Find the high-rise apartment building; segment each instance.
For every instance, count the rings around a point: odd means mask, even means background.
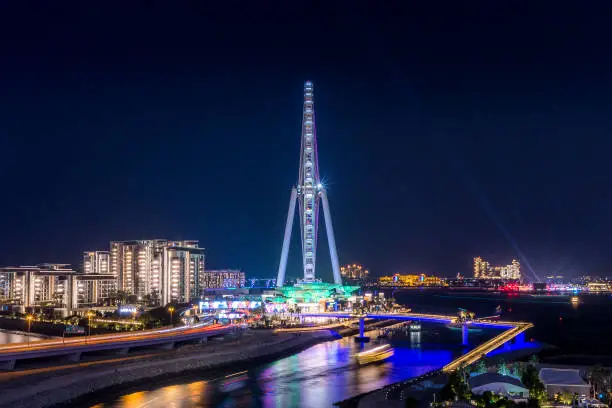
[[[480,257],[475,257],[474,260],[474,278],[485,278],[488,276],[489,266],[489,262],[485,261]]]
[[[489,262],[480,257],[474,257],[474,278],[481,279],[516,280],[520,280],[521,276],[520,269],[520,262],[514,258],[511,263],[511,264],[503,266],[491,266]]]
[[[111,241],[110,262],[110,273],[116,277],[118,284],[118,290],[122,290],[137,296],[141,299],[150,294],[158,299],[159,304],[164,305],[171,302],[186,302],[193,298],[199,298],[202,287],[202,277],[205,262],[204,249],[198,247],[198,241],[191,240],[185,241],[173,241],[157,239],[153,240]]]
[[[110,274],[110,252],[106,251],[88,251],[83,253],[82,272],[78,281],[75,281],[75,298],[73,302],[84,305],[88,304],[92,304],[109,299],[116,294],[117,288],[117,279],[109,279],[105,276]]]
[[[83,273],[88,274],[108,274],[110,270],[110,252],[106,251],[88,251],[83,253]]]

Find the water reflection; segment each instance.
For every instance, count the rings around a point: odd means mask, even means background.
[[[28,336],[26,335],[0,330],[0,344],[17,343],[23,342],[27,342],[27,338]],[[32,341],[39,340],[38,338],[32,338]]]
[[[166,386],[151,390],[137,392],[119,397],[95,408],[137,408],[248,407],[314,407],[329,406],[342,399],[379,388],[387,384],[417,376],[445,365],[462,352],[462,335],[438,325],[423,331],[405,331],[385,339],[376,340],[378,332],[369,332],[373,342],[364,347],[375,347],[383,342],[392,344],[395,350],[394,355],[384,363],[362,366],[357,365],[352,357],[354,353],[360,351],[361,345],[357,344],[350,338],[319,344],[297,354],[257,368],[205,381],[185,378],[183,384]],[[470,345],[479,344],[481,339],[473,338],[470,332]],[[492,331],[485,336],[491,338],[496,332]]]

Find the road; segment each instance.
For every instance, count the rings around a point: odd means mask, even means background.
[[[165,328],[118,334],[109,334],[93,336],[84,336],[77,338],[43,340],[31,341],[28,343],[13,343],[0,346],[0,357],[4,354],[15,354],[21,352],[29,352],[39,350],[61,349],[87,345],[126,343],[142,340],[165,338],[172,338],[180,335],[202,333],[215,330],[226,326],[218,325],[201,325],[186,326],[171,328]]]

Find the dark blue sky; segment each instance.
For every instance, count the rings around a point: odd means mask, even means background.
[[[373,6],[381,2],[325,2],[326,8],[294,1],[284,8],[238,7],[228,11],[176,2],[166,8],[126,6],[119,2],[73,2],[59,8],[48,3],[23,1],[0,5],[0,167],[3,177],[0,219],[0,265],[42,262],[78,262],[82,249],[106,249],[110,240],[146,238],[198,239],[207,250],[209,267],[240,267],[252,276],[275,276],[291,186],[297,178],[303,80],[314,81],[321,173],[327,180],[341,263],[361,262],[378,275],[395,272],[470,273],[472,256],[480,254],[499,264],[519,255],[541,276],[551,273],[575,274],[611,272],[612,88],[610,2],[582,2],[565,9],[556,2],[515,2],[506,7],[497,2],[470,2],[469,9],[449,1],[427,7],[391,1],[386,9]],[[331,275],[324,233],[320,237],[318,272],[325,279]],[[297,277],[301,265],[296,233],[288,274]]]

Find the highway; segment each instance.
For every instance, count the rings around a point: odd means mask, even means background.
[[[211,336],[227,334],[234,330],[234,326],[196,324],[198,325],[165,328],[127,333],[111,334],[92,336],[82,336],[78,338],[44,340],[27,343],[14,343],[0,346],[0,368],[13,369],[17,360],[66,355],[70,355],[73,361],[79,361],[81,353],[117,349],[125,353],[132,347],[159,346],[173,347],[175,342],[198,341],[204,340]]]

